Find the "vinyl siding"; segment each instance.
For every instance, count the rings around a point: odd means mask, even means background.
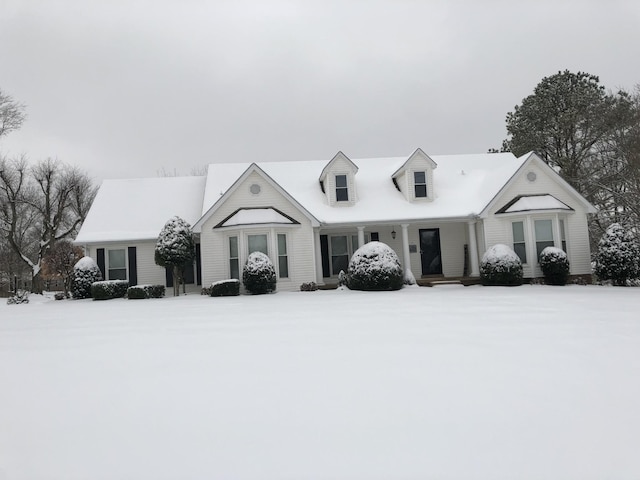
[[[104,248],[107,261],[106,266],[108,270],[108,256],[107,251],[114,249],[124,249],[126,253],[127,279],[131,279],[128,267],[128,247],[136,247],[137,269],[137,282],[139,285],[144,284],[166,284],[165,275],[165,269],[155,264],[154,254],[156,241],[149,241],[147,242],[109,243],[105,244],[93,244],[87,245],[87,251],[84,253],[97,261],[96,253],[98,248]]]

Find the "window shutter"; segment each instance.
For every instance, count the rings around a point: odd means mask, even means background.
[[[102,274],[102,277],[104,281],[106,279],[105,262],[105,249],[103,248],[100,248],[96,249],[96,258],[97,264]]]
[[[199,243],[195,245],[196,259],[196,279],[197,285],[202,285],[201,270],[201,246]]]
[[[136,247],[128,247],[128,258],[129,280],[129,285],[132,286],[137,285],[137,252]]]
[[[323,277],[330,277],[330,263],[329,258],[328,239],[327,235],[320,235],[321,250],[322,268],[322,273]]]
[[[165,267],[166,282],[166,286],[169,287],[173,287],[173,280],[172,267]]]

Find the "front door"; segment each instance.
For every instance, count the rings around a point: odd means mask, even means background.
[[[435,228],[431,229],[419,229],[422,275],[441,275],[442,273],[441,253],[439,229]]]

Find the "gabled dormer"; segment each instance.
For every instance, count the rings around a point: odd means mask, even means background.
[[[321,188],[327,199],[330,206],[351,206],[355,204],[357,200],[355,181],[355,175],[359,168],[345,155],[340,150],[327,164],[322,171],[319,180]]]
[[[405,163],[392,174],[392,180],[397,189],[402,192],[406,199],[411,202],[431,201],[435,199],[433,176],[433,171],[437,168],[437,164],[425,153],[419,147],[407,160]]]

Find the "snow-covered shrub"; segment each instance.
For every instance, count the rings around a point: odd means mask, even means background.
[[[523,280],[523,270],[521,261],[517,254],[509,247],[503,244],[496,244],[488,249],[483,256],[480,265],[480,276],[483,285],[497,285],[506,286],[521,285]]]
[[[95,282],[102,280],[102,274],[99,268],[95,262],[91,257],[86,256],[82,258],[75,264],[74,269],[72,283],[72,296],[77,299],[90,298],[91,296],[91,285]]]
[[[637,279],[640,275],[640,244],[632,232],[617,223],[615,223],[609,226],[599,242],[595,258],[595,266],[594,270],[597,277],[601,280],[611,280],[614,285],[626,285],[628,280]]]
[[[95,282],[91,285],[91,296],[96,300],[105,300],[124,297],[129,287],[128,281],[124,280],[110,280]]]
[[[195,244],[193,238],[193,233],[190,224],[178,216],[175,216],[168,220],[159,234],[156,244],[155,251],[155,263],[160,266],[172,269],[174,281],[174,297],[179,295],[179,286],[183,281],[182,274],[182,270],[184,266],[192,262],[195,257]]]
[[[240,284],[239,280],[235,279],[227,279],[229,280],[224,280],[213,283],[210,288],[210,296],[214,297],[231,296],[235,296],[239,295],[240,289]]]
[[[165,285],[135,285],[137,286],[132,286],[127,289],[127,299],[136,299],[159,298],[164,297],[165,293]]]
[[[252,252],[248,257],[243,269],[243,283],[248,292],[252,294],[261,294],[273,292],[276,288],[276,275],[274,266],[268,256],[261,252]]]
[[[541,253],[539,262],[545,278],[545,282],[549,285],[566,285],[569,276],[570,266],[567,254],[560,248],[550,246],[543,249]]]
[[[368,290],[373,291],[396,290],[402,288],[404,282],[403,271],[399,260],[394,250],[384,243],[374,241],[366,244],[359,248],[352,256],[349,263],[347,275],[347,287],[352,290]]]
[[[316,283],[312,281],[313,282],[308,282],[302,283],[300,287],[300,291],[314,291],[318,290],[318,287]]]
[[[26,290],[17,290],[14,294],[8,297],[7,302],[8,305],[15,304],[22,304],[29,303],[29,292]]]
[[[342,270],[341,269],[338,275],[338,287],[346,286],[347,282],[347,274]]]

